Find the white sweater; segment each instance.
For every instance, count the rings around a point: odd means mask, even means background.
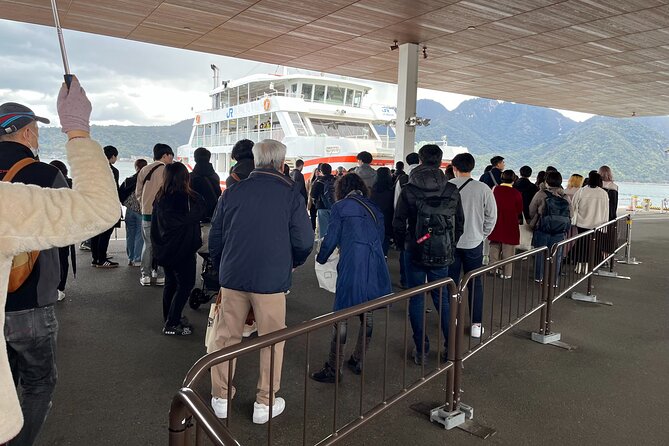
[[[23,423],[23,419],[8,360],[4,337],[5,307],[9,273],[13,256],[22,252],[66,246],[91,237],[110,227],[120,219],[120,211],[116,186],[107,160],[99,144],[89,139],[79,138],[68,142],[66,147],[73,180],[73,189],[52,189],[29,185],[0,182],[0,342],[3,346],[0,350],[0,445],[18,435]]]
[[[574,219],[573,224],[578,227],[592,229],[607,222],[609,217],[609,197],[607,192],[603,189],[598,187],[594,188],[587,186],[579,189],[574,195],[572,199],[572,205],[574,213]]]

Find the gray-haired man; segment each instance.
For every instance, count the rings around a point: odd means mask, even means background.
[[[233,184],[221,197],[214,215],[209,240],[210,254],[214,265],[219,265],[219,282],[221,286],[221,307],[214,348],[219,349],[241,342],[244,325],[249,311],[253,307],[259,336],[285,328],[285,293],[291,286],[292,270],[305,262],[313,247],[314,234],[300,190],[291,179],[282,174],[287,146],[275,140],[263,140],[253,146],[255,168],[246,180]],[[279,389],[283,356],[283,343],[275,345],[273,385],[270,393],[270,348],[261,349],[258,388],[252,422],[259,424],[269,421],[269,404],[273,405],[272,416],[282,414],[286,402],[281,398],[274,398]],[[228,387],[233,376],[228,377],[228,364],[224,363],[212,369],[212,406],[218,418],[226,418],[228,407]]]

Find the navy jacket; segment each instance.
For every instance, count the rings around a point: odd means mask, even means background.
[[[324,264],[338,245],[340,249],[340,256],[337,268],[338,273],[337,278],[334,311],[350,307],[383,296],[392,292],[390,278],[382,246],[384,235],[384,217],[380,210],[372,201],[361,195],[355,195],[376,215],[376,222],[366,208],[350,196],[338,201],[332,206],[327,235],[324,239],[317,258],[318,263]]]
[[[501,184],[501,175],[502,171],[497,168],[492,168],[489,172],[485,172],[485,173],[481,175],[479,181],[483,182],[488,185],[491,189],[496,186]],[[494,176],[494,181],[493,179]]]
[[[209,250],[214,265],[219,265],[219,282],[222,287],[240,291],[267,294],[284,292],[291,287],[292,269],[304,263],[313,248],[314,234],[306,209],[306,204],[298,188],[291,179],[272,169],[255,169],[248,178],[233,185],[223,193],[216,208],[209,237]]]

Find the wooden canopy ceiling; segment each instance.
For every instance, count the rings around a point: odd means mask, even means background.
[[[398,52],[390,49],[393,41],[418,43],[427,47],[428,58],[419,61],[419,87],[542,106],[613,116],[669,115],[669,5],[663,0],[360,0],[58,0],[60,19],[64,28],[210,53],[379,81],[397,83]],[[49,0],[0,0],[0,18],[46,25],[54,24]]]

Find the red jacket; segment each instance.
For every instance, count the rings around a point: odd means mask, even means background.
[[[520,244],[519,215],[523,210],[523,201],[521,193],[511,187],[503,186],[496,186],[493,191],[497,206],[497,220],[494,228],[488,239],[493,242],[515,245]]]

